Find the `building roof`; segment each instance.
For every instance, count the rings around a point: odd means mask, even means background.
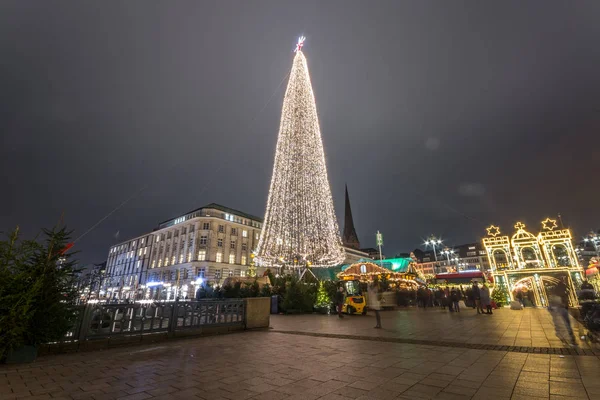
[[[259,217],[237,210],[215,203],[210,203],[210,204],[179,215],[176,217],[167,219],[163,221],[158,224],[159,226],[178,218],[204,209],[216,209],[222,211],[226,213],[234,214],[241,217],[257,221],[262,223],[264,218]]]

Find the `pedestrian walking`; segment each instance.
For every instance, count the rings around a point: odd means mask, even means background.
[[[475,302],[475,306],[477,309],[477,314],[483,314],[483,309],[481,303],[481,299],[480,290],[478,286],[477,282],[473,282],[472,290],[473,296]]]
[[[561,280],[554,289],[549,299],[549,305],[548,309],[551,314],[555,328],[556,336],[560,338],[563,342],[567,343],[571,346],[576,346],[576,342],[569,318],[568,305],[568,290],[566,284]],[[566,330],[566,334],[562,331]]]
[[[342,312],[343,306],[345,299],[345,295],[343,286],[340,286],[337,292],[336,291],[336,295],[335,299],[339,318],[343,318]]]
[[[452,304],[453,306],[453,311],[456,312],[460,312],[459,304],[460,298],[460,292],[455,288],[454,287],[451,291],[450,295]]]
[[[381,323],[381,319],[380,314],[382,297],[379,286],[378,282],[374,281],[369,285],[368,290],[369,309],[375,311],[376,320],[376,324],[375,329],[382,329]]]
[[[481,311],[483,314],[483,307],[487,308],[486,309],[486,314],[492,314],[491,300],[489,287],[484,283],[481,289],[480,290],[480,301],[482,309]]]

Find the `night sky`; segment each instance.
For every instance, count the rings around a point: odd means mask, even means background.
[[[317,104],[338,221],[343,225],[344,183],[348,184],[356,228],[363,247],[374,246],[376,229],[384,232],[386,255],[415,249],[429,233],[440,235],[451,245],[477,241],[491,222],[512,234],[515,221],[522,220],[536,233],[541,219],[561,213],[564,223],[581,235],[600,224],[600,1],[427,2],[423,1],[129,1],[113,2],[3,1],[0,5],[0,168],[3,177],[0,199],[0,230],[8,231],[18,224],[27,236],[56,223],[61,215],[77,237],[140,189],[140,193],[77,243],[81,262],[103,262],[110,245],[152,230],[159,222],[212,202],[262,216],[266,203],[286,81],[280,84],[292,66],[294,44],[301,33],[307,37],[305,48]]]

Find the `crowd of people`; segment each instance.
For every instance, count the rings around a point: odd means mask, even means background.
[[[451,312],[460,312],[460,302],[463,301],[466,306],[477,310],[477,314],[493,314],[493,307],[490,289],[486,283],[483,283],[480,288],[479,283],[475,282],[465,289],[463,286],[443,287],[434,288],[422,287],[418,289],[416,294],[418,306],[425,309],[428,307],[436,307],[447,308]]]

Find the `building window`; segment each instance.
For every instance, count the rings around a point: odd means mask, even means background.
[[[229,257],[229,263],[231,264],[235,264],[235,254],[230,254]]]
[[[141,256],[142,254],[142,249],[141,247],[138,251],[138,256]]]
[[[255,233],[255,240],[259,240],[259,234],[257,233]]]
[[[183,279],[188,279],[188,271],[187,269],[188,268],[184,269],[183,274]]]
[[[237,229],[235,228],[231,228],[231,235],[236,236],[237,236]]]
[[[204,222],[203,225],[203,230],[209,230],[210,228],[210,223],[208,222]]]
[[[240,277],[245,277],[246,275],[246,271],[242,270],[241,272],[240,270]]]
[[[146,255],[147,253],[147,249],[149,248],[145,247],[144,250],[143,254]]]
[[[200,245],[206,245],[207,243],[207,236],[201,236],[200,239]]]
[[[242,255],[241,258],[241,265],[246,265],[247,259],[248,258],[244,255]]]
[[[242,237],[246,237],[244,238],[248,237],[248,232],[247,230],[243,230],[242,233]]]
[[[198,253],[198,260],[201,261],[205,261],[206,259],[206,251],[204,250],[200,250]]]
[[[187,229],[185,226],[182,230],[182,235],[185,235],[187,233]]]
[[[229,277],[233,277],[234,275],[234,270],[230,269],[228,272]]]
[[[192,257],[192,253],[190,250],[188,253],[187,262],[191,262]]]
[[[205,276],[205,268],[203,267],[201,267],[196,269],[196,276],[199,277],[204,278]]]
[[[475,256],[477,254],[476,251],[469,251],[468,253],[467,251],[467,256]]]
[[[151,268],[155,268],[155,260],[152,260],[151,267]]]
[[[136,268],[140,268],[141,262],[141,260],[138,260],[136,266]]]
[[[232,240],[230,243],[230,247],[231,249],[235,249],[236,245],[236,242]]]
[[[222,262],[222,253],[218,252],[216,255],[216,262],[220,262],[218,263]]]
[[[180,264],[183,263],[184,259],[184,255],[182,253],[179,258],[179,262]]]
[[[242,243],[242,249],[243,251],[247,250],[247,243]]]
[[[167,234],[167,239],[170,239],[171,238],[171,234],[170,230]]]
[[[223,239],[219,238],[217,242],[217,246],[219,247],[223,247]]]
[[[224,233],[224,225],[219,225],[218,230],[219,233]]]
[[[215,274],[214,275],[216,280],[219,280],[221,277],[221,270],[215,270]]]
[[[159,269],[162,265],[162,259],[163,258],[159,259],[158,264]]]
[[[176,261],[176,257],[174,256],[172,256],[171,264],[172,263],[174,265]]]
[[[157,234],[156,238],[156,242],[159,242],[160,238]]]

